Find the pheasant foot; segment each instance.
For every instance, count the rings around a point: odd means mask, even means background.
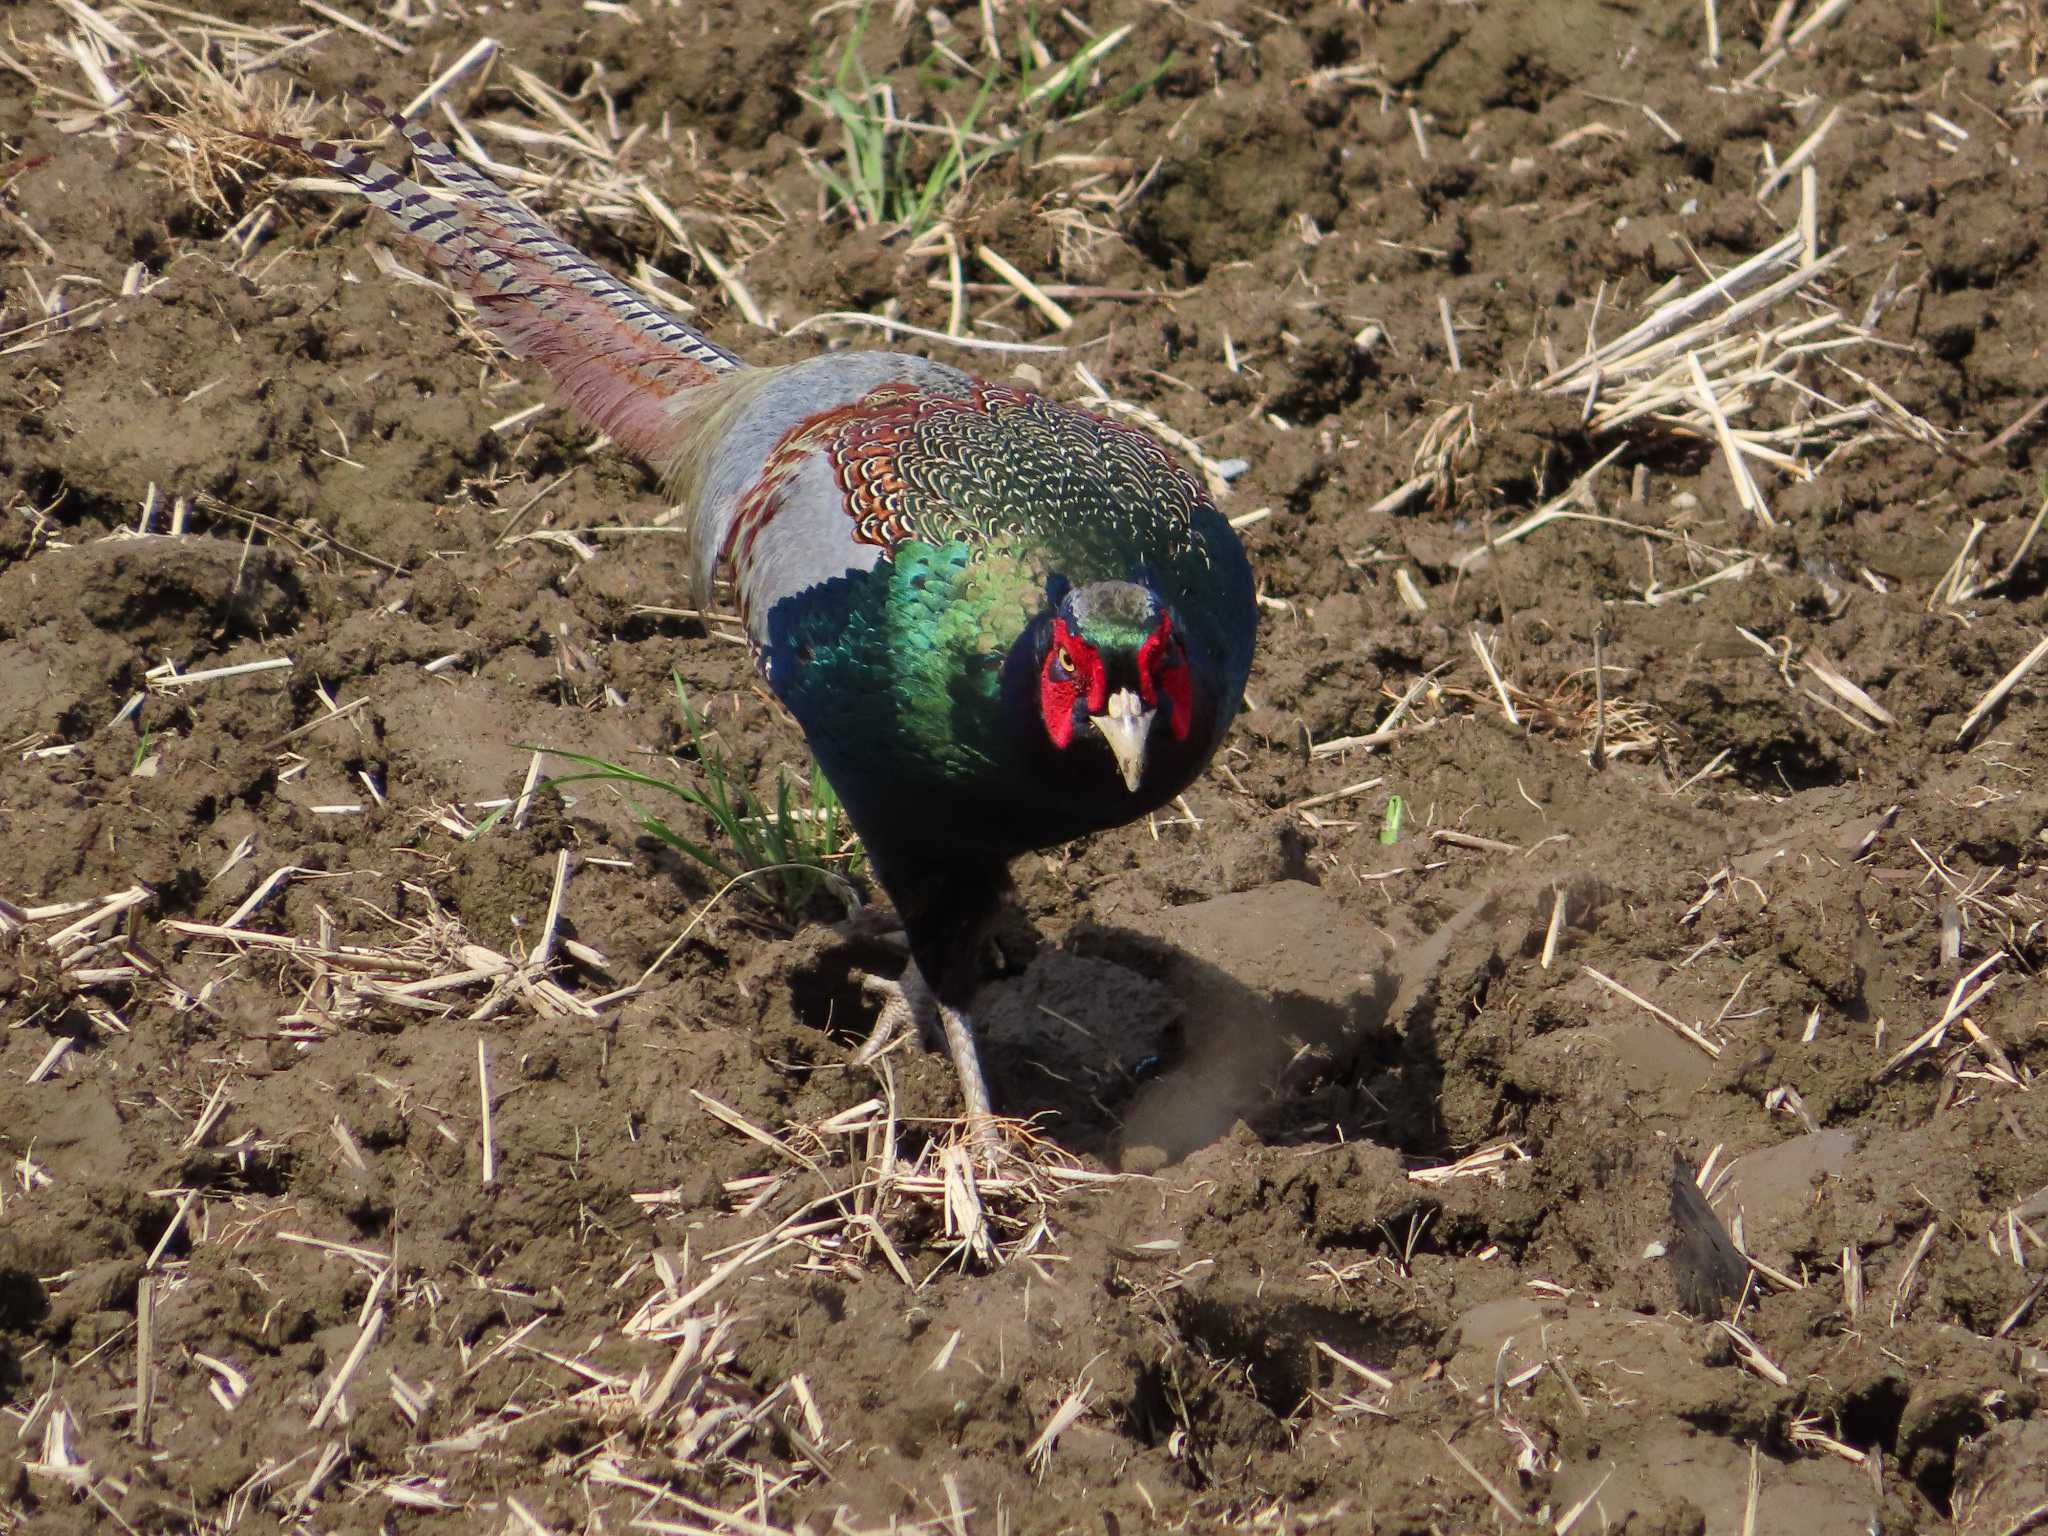
[[[862,990],[883,1003],[868,1036],[852,1055],[852,1064],[861,1065],[874,1061],[909,1028],[914,1028],[917,1038],[928,1049],[936,1048],[942,1035],[937,1016],[938,1004],[915,964],[908,965],[898,981],[867,974],[860,975]]]
[[[856,1065],[873,1061],[909,1027],[914,1027],[921,1042],[931,1048],[943,1039],[959,1080],[970,1139],[979,1155],[992,1160],[1001,1149],[1002,1142],[970,1024],[963,1012],[938,1001],[914,962],[897,982],[871,976],[863,977],[863,990],[883,998],[883,1006],[868,1036],[851,1058]]]

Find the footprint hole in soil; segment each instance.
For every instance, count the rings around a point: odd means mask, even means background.
[[[1168,1449],[1196,1488],[1207,1488],[1228,1477],[1231,1468],[1214,1464],[1218,1450],[1228,1453],[1245,1445],[1277,1450],[1289,1438],[1284,1420],[1253,1389],[1243,1363],[1217,1358],[1185,1342],[1177,1342],[1156,1358],[1133,1366],[1133,1389],[1121,1415],[1123,1431],[1140,1444]]]
[[[1355,1311],[1321,1306],[1298,1298],[1277,1301],[1271,1291],[1213,1292],[1184,1296],[1172,1314],[1177,1330],[1188,1345],[1213,1360],[1238,1368],[1251,1395],[1279,1421],[1289,1420],[1304,1408],[1314,1390],[1327,1384],[1322,1373],[1328,1363],[1315,1346],[1325,1344],[1352,1359],[1392,1360],[1409,1346],[1428,1342],[1390,1320],[1365,1318]]]
[[[280,1197],[290,1193],[303,1165],[288,1147],[273,1146],[250,1149],[221,1150],[207,1149],[194,1153],[177,1166],[175,1181],[180,1187],[226,1196]],[[162,1228],[146,1240],[153,1245]],[[163,1213],[167,1222],[173,1205]]]
[[[28,506],[40,510],[54,526],[68,529],[95,522],[110,526],[123,526],[133,519],[133,509],[111,494],[73,483],[54,465],[23,465],[19,471],[24,499]],[[23,437],[40,436],[38,416],[28,412],[18,420]]]
[[[1882,1376],[1845,1396],[1839,1410],[1841,1430],[1850,1443],[1894,1448],[1910,1395],[1909,1385],[1897,1376]]]

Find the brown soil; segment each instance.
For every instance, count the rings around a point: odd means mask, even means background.
[[[1749,88],[1773,5],[1721,7],[1718,65],[1694,0],[1074,7],[1097,30],[1131,22],[1102,91],[1173,63],[1133,104],[1054,132],[1034,153],[1118,157],[1145,186],[1115,209],[1060,201],[1073,169],[992,165],[957,223],[1038,276],[1171,298],[1068,300],[1090,370],[1244,472],[1231,494],[1267,599],[1249,715],[1182,817],[1030,858],[981,1010],[996,1097],[1049,1137],[1034,1188],[986,1186],[1000,1266],[950,1234],[929,1124],[955,1102],[941,1059],[899,1053],[881,1076],[845,1063],[870,1010],[850,973],[887,950],[819,923],[794,931],[642,840],[617,797],[589,790],[465,841],[451,808],[518,792],[533,742],[621,759],[679,750],[672,671],[763,785],[804,750],[717,625],[646,608],[692,608],[675,539],[589,531],[659,519],[658,488],[556,410],[495,432],[539,387],[491,361],[435,294],[382,277],[361,214],[291,191],[246,257],[219,237],[271,184],[196,204],[138,111],[106,132],[84,76],[49,51],[76,13],[28,0],[1,65],[0,356],[0,894],[21,909],[91,904],[0,927],[0,1400],[0,1529],[785,1529],[1462,1531],[1539,1516],[1553,1529],[1684,1531],[1763,1532],[2005,1531],[2039,1503],[2048,1332],[2048,1139],[2044,1122],[2048,666],[1958,743],[1962,719],[2048,627],[2048,537],[2011,564],[2040,500],[2048,136],[2036,92],[2048,27],[2034,3],[1854,4]],[[799,93],[848,19],[769,1],[667,9],[557,8],[399,23],[408,57],[345,29],[295,56],[315,92],[406,98],[487,29],[516,63],[647,134],[653,181],[778,321],[899,300],[903,320],[944,327],[943,262],[831,219],[799,151],[837,145]],[[1776,527],[1744,513],[1719,450],[1650,422],[1611,440],[1519,385],[1633,322],[1655,292],[1753,255],[1796,217],[1798,178],[1760,205],[1758,182],[1839,107],[1816,156],[1828,300],[1882,340],[1835,355],[1947,437],[1857,439],[1804,484],[1764,471]],[[659,256],[718,340],[767,361],[819,344],[759,332],[635,210],[562,221],[615,265]],[[570,867],[551,981],[364,997],[353,946],[409,961],[392,986],[523,955],[543,927],[562,850]],[[1713,1209],[1760,1264],[1735,1335],[1707,1319],[1717,1233],[1671,1215],[1673,1154],[1714,1165]],[[1590,498],[1614,523],[1559,522],[1460,571],[1458,560],[1620,444]],[[875,16],[862,52],[923,116],[930,22]],[[1378,511],[1444,409],[1470,402],[1472,436],[1430,493]],[[1385,752],[1308,750],[1373,725],[1432,668],[1436,679]],[[466,113],[545,129],[498,74]],[[290,668],[159,689],[144,677],[280,657]],[[1597,630],[1615,757],[1589,768]],[[1887,1073],[1982,965],[1992,989]],[[1522,704],[1511,726],[1467,639],[1477,625]],[[204,937],[284,869],[239,926],[308,951]],[[1759,556],[1743,577],[1646,604],[1719,568],[1712,549]],[[639,996],[578,1010],[638,977],[690,923],[688,937]],[[494,1182],[484,1182],[478,1045],[488,1047]],[[1894,724],[1830,692],[1809,657],[1855,681]],[[59,940],[93,905],[139,884],[137,905]],[[1599,978],[1705,1030],[1713,1057]],[[238,22],[301,25],[297,6],[250,0]],[[994,334],[1044,340],[1038,316],[1009,304]],[[60,292],[81,323],[22,331]],[[1074,393],[1068,358],[1033,357],[1047,388]],[[1048,1451],[1034,1443],[1074,1393],[1083,1405]],[[950,8],[956,45],[979,45],[973,5]],[[1073,241],[1068,205],[1112,235]]]

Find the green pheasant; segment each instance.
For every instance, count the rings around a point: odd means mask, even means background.
[[[840,352],[783,367],[755,369],[607,275],[430,135],[387,113],[439,191],[336,143],[293,143],[356,187],[439,262],[511,350],[538,363],[581,414],[661,473],[686,512],[700,590],[727,571],[765,680],[798,721],[900,916],[913,958],[863,1050],[871,1053],[909,1022],[946,1039],[978,1139],[988,1142],[992,1111],[967,1014],[978,982],[978,941],[1002,894],[1014,856],[1133,820],[1175,797],[1204,770],[1237,711],[1249,670],[1257,621],[1251,573],[1239,541],[1193,476],[1150,436],[1097,414],[910,355]]]

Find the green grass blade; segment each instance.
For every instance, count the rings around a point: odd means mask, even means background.
[[[1076,53],[1067,63],[1027,92],[1020,100],[1020,107],[1029,107],[1043,100],[1049,110],[1055,108],[1062,97],[1079,84],[1094,66],[1125,41],[1134,29],[1134,24],[1127,23],[1093,40]]]
[[[1145,95],[1180,62],[1178,54],[1170,54],[1167,58],[1139,81],[1112,98],[1105,106],[1106,111],[1114,113]]]

